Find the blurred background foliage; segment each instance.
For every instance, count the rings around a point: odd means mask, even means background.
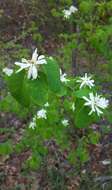
[[[13,68],[14,61],[23,57],[27,57],[32,50],[36,47],[38,47],[39,51],[46,54],[55,56],[58,60],[60,65],[66,70],[72,73],[78,74],[82,73],[86,71],[93,73],[100,73],[103,77],[99,78],[111,81],[112,53],[111,54],[112,40],[111,34],[112,32],[112,1],[79,0],[77,4],[79,11],[69,21],[63,18],[62,10],[69,7],[74,2],[71,0],[46,0],[42,1],[32,0],[5,0],[0,2],[0,44],[0,49],[1,65],[11,64]],[[78,67],[73,68],[74,63],[75,61]]]

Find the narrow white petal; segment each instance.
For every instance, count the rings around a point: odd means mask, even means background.
[[[96,109],[98,116],[101,114],[103,114],[103,113],[97,106]]]
[[[40,55],[38,58],[38,60],[45,59],[45,56],[44,55]]]
[[[24,68],[28,68],[30,65],[30,64],[18,62],[15,62],[15,65],[19,66],[24,69]]]
[[[28,71],[28,78],[29,80],[32,76],[32,67],[31,65]]]
[[[84,82],[82,82],[80,86],[80,90],[84,85]]]
[[[93,110],[91,110],[88,115],[91,115],[93,112]]]
[[[32,78],[35,79],[36,79],[38,75],[37,69],[34,64],[32,67]]]
[[[47,64],[46,60],[44,59],[39,59],[41,60],[37,60],[36,64]]]
[[[87,97],[83,96],[83,99],[87,101],[90,101]]]
[[[35,62],[37,61],[38,56],[37,52],[37,48],[36,48],[32,55],[32,61]]]
[[[20,70],[19,68],[16,72],[17,73],[23,70],[24,69],[28,68],[30,65],[30,64],[21,63],[19,62],[15,62],[15,65],[20,66]]]
[[[87,102],[83,105],[87,106],[91,106],[91,102]]]

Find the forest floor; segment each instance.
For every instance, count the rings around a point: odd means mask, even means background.
[[[89,145],[88,150],[89,150],[90,158],[87,162],[80,167],[78,173],[76,166],[69,165],[66,159],[66,152],[61,152],[59,148],[55,143],[54,140],[51,140],[48,145],[49,153],[44,163],[39,170],[34,171],[30,171],[26,168],[24,168],[24,163],[26,159],[30,157],[31,153],[30,150],[27,149],[22,152],[18,154],[12,153],[14,154],[8,155],[0,156],[0,190],[14,190],[18,189],[23,190],[42,190],[50,190],[54,189],[67,190],[65,189],[72,190],[79,190],[77,189],[86,190],[84,189],[93,190],[102,189],[111,190],[112,184],[112,167],[111,162],[107,162],[112,160],[112,134],[109,133],[102,136],[101,142],[96,145]],[[9,113],[0,113],[1,120],[0,124],[0,128],[4,128],[4,132],[0,133],[0,143],[5,142],[8,140],[12,140],[13,144],[18,143],[22,137],[23,132],[27,121],[21,120],[16,117],[16,116]],[[100,126],[94,125],[95,130],[100,130]],[[53,173],[51,176],[49,173],[49,167]],[[75,174],[71,176],[71,172]]]

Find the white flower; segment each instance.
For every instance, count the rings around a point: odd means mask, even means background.
[[[62,122],[62,123],[65,127],[69,125],[69,123],[67,119],[63,119]]]
[[[109,100],[108,100],[103,97],[97,95],[96,100],[98,107],[102,108],[103,109],[107,108],[109,104]]]
[[[78,11],[78,10],[75,6],[71,5],[69,9],[71,13],[74,13]]]
[[[69,19],[72,13],[74,13],[78,11],[78,10],[75,6],[71,5],[69,9],[65,9],[63,10],[64,16],[66,19]]]
[[[73,110],[71,111],[75,111],[75,103],[72,103],[71,109]]]
[[[37,112],[37,117],[38,119],[42,118],[47,119],[46,113],[48,112],[44,109],[42,109]]]
[[[102,110],[107,108],[109,103],[109,101],[99,95],[96,94],[95,96],[93,93],[89,93],[89,98],[88,98],[84,96],[83,99],[86,101],[84,105],[87,106],[88,106],[92,109],[91,110],[89,113],[90,116],[93,112],[96,112],[98,116],[101,114],[103,114],[103,111]]]
[[[67,77],[67,74],[66,73],[62,74],[62,70],[60,68],[60,78],[61,82],[66,83],[69,81],[71,81],[65,77]]]
[[[15,62],[15,65],[19,66],[20,68],[17,72],[17,73],[24,69],[27,69],[28,71],[28,79],[36,79],[38,77],[38,73],[39,65],[46,64],[47,64],[46,59],[45,61],[45,57],[46,56],[42,55],[39,56],[37,52],[37,50],[36,48],[32,55],[32,59],[31,60],[27,60],[23,58],[22,61],[23,62]]]
[[[81,83],[80,88],[81,89],[83,87],[87,86],[91,89],[94,85],[94,80],[90,78],[92,78],[92,76],[90,76],[88,77],[86,72],[84,77],[80,77],[76,82]]]
[[[30,122],[29,127],[29,128],[34,130],[36,126],[36,117],[37,116],[33,117],[33,121]]]
[[[71,11],[69,10],[64,9],[63,11],[64,15],[65,18],[68,19],[69,19],[71,15]]]
[[[111,164],[111,160],[104,160],[100,162],[104,165],[108,165]]]
[[[10,69],[6,67],[3,69],[3,71],[7,76],[11,76],[13,73],[13,69]]]
[[[44,107],[49,107],[49,103],[47,101],[44,105]]]

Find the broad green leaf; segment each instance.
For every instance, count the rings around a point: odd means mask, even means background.
[[[10,77],[6,77],[7,83],[9,90],[14,98],[21,104],[24,106],[29,106],[30,102],[29,92],[26,86],[26,84],[24,81],[25,76],[24,78],[25,73],[24,71],[20,71],[22,72],[12,74]]]
[[[43,105],[45,102],[46,104],[46,102],[48,98],[48,87],[45,75],[44,76],[41,72],[39,75],[39,76],[40,77],[35,80],[27,80],[28,90],[29,88],[29,93],[31,98],[32,104],[34,103],[36,105]]]
[[[54,59],[53,60],[51,59],[47,59],[47,64],[46,64],[42,67],[44,67],[45,74],[46,72],[49,87],[53,92],[57,92],[57,93],[59,92],[61,87],[60,76],[60,70],[58,65]]]

